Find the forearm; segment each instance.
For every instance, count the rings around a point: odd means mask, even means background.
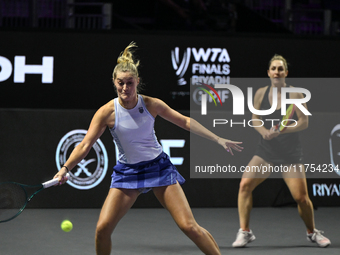
[[[194,119],[190,118],[190,132],[191,132],[202,137],[213,141],[218,142],[219,136],[210,131]]]
[[[265,136],[268,131],[268,130],[263,124],[262,118],[256,115],[253,115],[252,118],[252,125],[254,128],[262,137]]]
[[[283,132],[284,133],[289,133],[298,132],[308,128],[308,119],[306,118],[307,119],[302,119],[295,122],[293,122],[289,125],[287,127]]]
[[[268,132],[268,128],[267,130],[264,126],[258,127],[257,126],[253,128],[263,137],[265,134],[266,136],[266,132]]]
[[[80,161],[86,157],[90,150],[87,146],[80,144],[77,146],[76,146],[67,160],[64,165],[68,168],[69,171],[71,171]]]

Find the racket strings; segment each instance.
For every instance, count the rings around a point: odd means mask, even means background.
[[[17,184],[13,183],[1,183],[0,186],[0,222],[5,221],[16,215],[26,204],[27,193],[23,187]]]

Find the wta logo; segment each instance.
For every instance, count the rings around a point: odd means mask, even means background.
[[[187,47],[184,52],[180,59],[180,48],[175,46],[175,49],[171,51],[171,56],[173,68],[175,70],[178,81],[178,85],[185,85],[188,83],[185,79],[186,73],[189,72],[187,76],[191,75],[190,80],[191,78],[195,85],[198,82],[209,84],[229,84],[230,65],[228,64],[231,60],[227,49],[223,48],[203,48]],[[191,60],[193,61],[191,64]]]
[[[179,49],[177,46],[174,51],[173,49],[171,52],[171,54],[172,64],[178,78],[178,85],[186,85],[187,83],[183,77],[185,74],[188,68],[190,61],[191,53],[191,49],[189,48],[187,48],[183,55],[183,57],[181,61],[180,62],[179,55]]]

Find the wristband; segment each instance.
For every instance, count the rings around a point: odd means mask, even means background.
[[[65,167],[68,173],[70,171],[68,167],[64,165],[61,167]]]

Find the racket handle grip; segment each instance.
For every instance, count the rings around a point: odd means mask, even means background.
[[[48,188],[54,186],[59,183],[59,182],[58,178],[54,178],[56,179],[52,179],[46,182],[42,183],[42,184],[44,188]],[[69,176],[70,176],[68,172],[66,175],[67,180],[68,178],[69,180]]]

